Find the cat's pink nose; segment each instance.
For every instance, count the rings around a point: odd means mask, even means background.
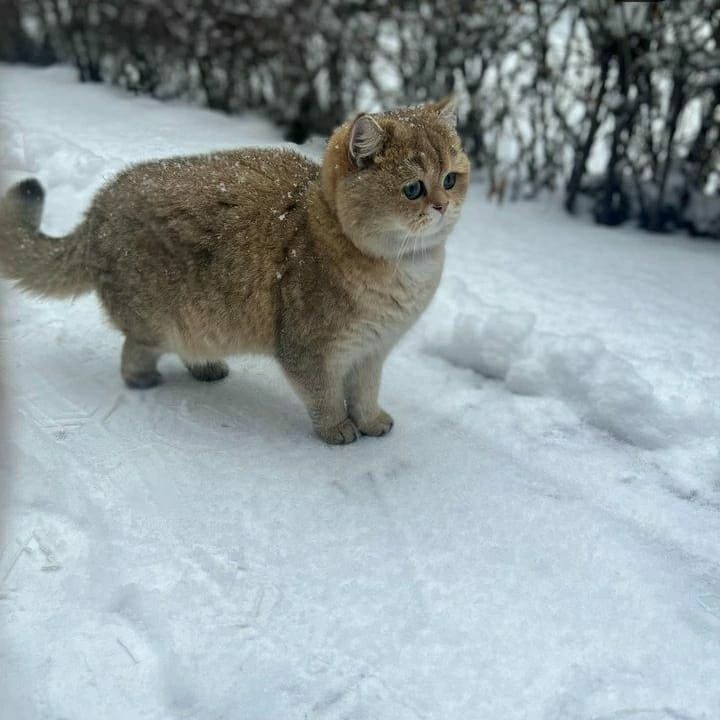
[[[444,214],[448,206],[448,201],[441,203],[436,202],[432,204],[433,208],[438,211],[442,214]]]

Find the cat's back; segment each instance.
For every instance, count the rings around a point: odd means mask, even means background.
[[[258,148],[250,147],[202,154],[172,157],[138,163],[122,171],[106,188],[116,195],[120,191],[130,192],[147,190],[152,187],[173,194],[192,188],[196,194],[203,191],[225,193],[233,187],[269,191],[280,188],[287,189],[305,184],[318,176],[319,165],[294,150],[282,148]]]
[[[296,206],[305,193],[309,184],[318,176],[319,166],[309,159],[291,150],[275,148],[249,148],[191,156],[183,156],[141,163],[125,170],[99,192],[93,204],[91,216],[106,223],[114,218],[132,219],[133,224],[142,224],[146,238],[156,230],[167,239],[169,235],[192,245],[213,238],[216,242],[227,233],[246,228],[260,228]]]

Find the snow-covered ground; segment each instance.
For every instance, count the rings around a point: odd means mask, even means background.
[[[490,206],[476,185],[449,246],[446,271],[436,300],[386,366],[381,398],[397,421],[390,436],[328,448],[313,436],[303,408],[271,361],[237,358],[227,381],[210,386],[193,381],[175,357],[162,361],[166,383],[144,394],[124,389],[119,376],[120,335],[107,325],[93,296],[70,303],[35,300],[7,288],[3,350],[9,381],[14,479],[0,570],[0,717],[10,719],[447,720],[717,720],[720,710],[720,245],[597,227],[566,216],[552,204]],[[181,105],[136,98],[106,87],[76,85],[71,70],[0,69],[0,121],[6,142],[0,160],[10,178],[37,175],[49,191],[43,228],[58,235],[72,228],[102,181],[133,160],[279,140],[277,131],[260,119],[228,117]]]

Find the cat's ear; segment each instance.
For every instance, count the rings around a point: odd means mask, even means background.
[[[458,99],[456,93],[454,92],[437,102],[430,105],[431,109],[437,114],[442,122],[453,129],[457,128],[458,118]]]
[[[349,147],[350,156],[358,167],[362,167],[373,159],[382,148],[385,141],[385,133],[379,124],[370,115],[361,114],[354,121],[351,129]]]

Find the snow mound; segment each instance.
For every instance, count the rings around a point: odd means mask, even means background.
[[[643,377],[633,364],[610,351],[600,339],[588,334],[561,335],[536,330],[536,314],[493,308],[475,300],[478,310],[472,313],[460,312],[454,317],[449,337],[430,339],[426,349],[458,366],[470,369],[488,378],[503,380],[510,391],[518,395],[550,396],[566,402],[586,422],[620,440],[645,449],[668,448],[690,435],[706,435],[717,421],[711,407],[687,407],[682,398],[660,399],[651,383]]]
[[[53,132],[31,131],[23,131],[17,124],[5,122],[0,128],[0,134],[4,139],[4,146],[0,152],[0,166],[9,170],[33,173],[38,175],[45,186],[51,188],[65,184],[81,190],[95,183],[97,178],[108,167],[108,159],[66,140],[62,140]],[[117,160],[116,165],[123,164]]]
[[[455,318],[453,334],[450,344],[440,353],[447,359],[457,365],[470,368],[489,378],[505,379],[519,351],[532,331],[536,318],[532,313],[514,312],[496,312],[484,321],[474,315],[462,313]]]

